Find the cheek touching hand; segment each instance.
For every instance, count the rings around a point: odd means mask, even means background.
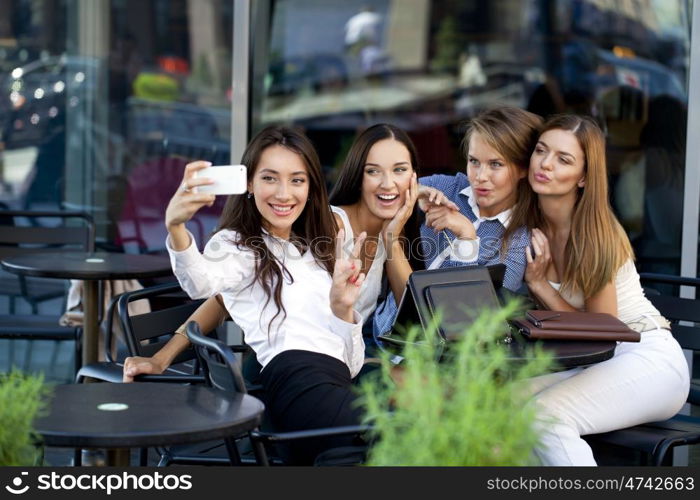
[[[398,239],[402,232],[405,224],[408,220],[413,212],[414,207],[418,196],[418,188],[417,177],[415,173],[412,173],[411,182],[408,190],[406,191],[404,203],[399,209],[392,219],[384,223],[381,233],[386,249],[392,244]]]

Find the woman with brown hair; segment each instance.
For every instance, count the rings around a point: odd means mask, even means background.
[[[668,323],[645,297],[633,261],[633,252],[627,236],[609,206],[605,153],[605,141],[602,131],[592,119],[574,115],[556,115],[545,123],[531,158],[528,179],[533,192],[523,197],[524,210],[515,214],[514,223],[527,224],[532,231],[531,247],[526,250],[527,265],[525,280],[531,293],[548,309],[558,311],[581,310],[612,314],[641,334],[641,343],[619,343],[613,358],[587,368],[578,368],[534,378],[532,388],[541,416],[542,442],[536,453],[545,465],[596,465],[591,449],[580,436],[610,431],[672,416],[682,407],[689,390],[689,374],[683,353],[670,332]]]

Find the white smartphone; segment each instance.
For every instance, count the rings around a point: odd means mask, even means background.
[[[209,185],[200,186],[193,188],[194,192],[219,195],[241,194],[246,192],[247,188],[247,170],[245,165],[226,165],[224,166],[212,166],[196,171],[193,177],[210,178],[215,182]]]

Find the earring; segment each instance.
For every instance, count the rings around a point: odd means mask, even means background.
[[[253,194],[252,192],[248,192],[247,195],[247,199],[251,199],[253,198]]]

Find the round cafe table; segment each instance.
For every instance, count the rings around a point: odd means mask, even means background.
[[[36,419],[33,427],[41,437],[44,446],[108,449],[108,465],[129,466],[129,448],[137,448],[199,442],[236,436],[257,428],[262,420],[264,404],[255,397],[245,394],[228,395],[218,390],[204,386],[140,382],[129,384],[97,383],[60,385],[53,387],[49,398],[47,414]]]
[[[99,334],[98,313],[99,287],[102,280],[125,279],[141,279],[168,276],[172,273],[169,257],[163,256],[99,252],[65,251],[35,253],[11,257],[2,260],[0,264],[4,270],[11,273],[28,276],[63,279],[75,279],[84,280],[82,301],[84,314],[83,335],[83,365],[96,362],[98,358],[98,338]]]
[[[516,364],[526,362],[531,356],[532,350],[536,344],[550,354],[554,363],[553,369],[560,370],[602,362],[613,357],[617,343],[613,341],[584,341],[562,340],[529,340],[518,334],[514,334],[509,343],[501,343],[507,352],[507,358],[511,363]],[[380,336],[379,339],[393,348],[403,348],[407,343],[399,337],[385,336]]]
[[[551,353],[556,369],[566,369],[598,363],[612,358],[617,344],[615,341],[584,341],[562,340],[529,340],[515,335],[512,342],[505,345],[508,351],[509,360],[513,362],[523,362],[527,360],[533,346],[538,345],[545,351]]]

